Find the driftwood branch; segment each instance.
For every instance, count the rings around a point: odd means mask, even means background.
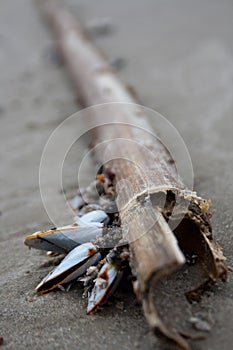
[[[179,332],[167,327],[159,317],[156,311],[154,301],[154,292],[158,280],[172,273],[185,263],[185,256],[192,253],[197,254],[202,276],[200,286],[195,286],[188,296],[192,298],[220,277],[225,278],[226,274],[226,268],[221,250],[212,238],[211,228],[206,210],[208,210],[208,203],[186,188],[179,178],[174,162],[166,149],[154,135],[144,113],[135,105],[127,105],[119,104],[110,104],[103,109],[104,113],[94,115],[102,124],[109,123],[109,115],[111,115],[111,124],[96,128],[93,134],[92,144],[97,145],[108,140],[116,140],[109,143],[107,151],[109,162],[104,164],[106,160],[100,152],[96,154],[96,159],[114,172],[116,181],[117,202],[125,239],[129,242],[132,256],[132,267],[135,271],[139,282],[145,316],[151,328],[155,334],[167,339],[185,349],[189,349],[189,345]],[[134,97],[116,77],[102,54],[97,51],[80,25],[72,16],[63,9],[46,0],[39,2],[44,14],[54,31],[59,48],[75,86],[75,92],[83,107],[110,102],[138,103]],[[179,201],[179,207],[174,208]]]

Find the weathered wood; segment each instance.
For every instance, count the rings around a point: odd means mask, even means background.
[[[90,111],[90,120],[87,119],[87,126],[93,116],[102,126],[96,128],[93,134],[92,145],[97,145],[102,142],[112,141],[107,144],[106,152],[96,152],[95,156],[99,163],[111,168],[116,177],[117,202],[125,239],[129,242],[132,256],[132,267],[136,272],[142,296],[144,312],[150,326],[155,333],[168,339],[185,349],[189,349],[189,345],[178,332],[167,328],[158,317],[153,300],[153,290],[156,286],[156,281],[163,276],[170,274],[181,266],[185,262],[184,253],[193,251],[199,255],[201,268],[204,272],[204,280],[206,284],[226,275],[226,269],[221,251],[212,239],[210,223],[205,212],[208,208],[208,203],[184,186],[177,173],[176,167],[168,151],[154,134],[142,110],[137,106],[134,98],[124,85],[118,80],[105,59],[94,47],[81,27],[73,17],[61,8],[54,5],[53,1],[40,1],[43,12],[54,31],[61,54],[67,66],[75,87],[76,93],[83,107],[98,104],[112,102],[121,102],[120,104],[114,103],[107,105],[98,112]],[[171,193],[176,201],[182,201],[186,205],[174,211],[173,200],[168,200]],[[184,231],[187,227],[186,222],[191,223],[193,238],[189,239]],[[172,223],[177,223],[177,227],[173,233],[167,222],[168,217]],[[160,198],[164,199],[161,205]],[[110,159],[105,165],[106,159]]]

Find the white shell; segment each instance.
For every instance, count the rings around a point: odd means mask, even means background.
[[[73,249],[62,261],[59,265],[44,278],[36,288],[37,293],[43,293],[53,289],[59,285],[70,282],[76,279],[80,276],[86,271],[88,267],[96,263],[101,259],[101,255],[98,251],[97,247],[93,244],[89,242],[81,245]]]
[[[24,243],[30,247],[37,249],[39,249],[56,252],[68,252],[70,251],[79,245],[90,241],[94,239],[102,233],[102,227],[98,227],[95,225],[84,225],[80,226],[76,224],[73,224],[55,229],[44,232],[37,232],[31,235],[26,237]]]
[[[94,210],[90,212],[86,214],[85,214],[80,218],[81,217],[77,217],[75,220],[75,222],[81,225],[84,224],[89,224],[87,225],[93,224],[95,225],[99,223],[101,227],[106,223],[109,221],[109,218],[105,211],[101,210]]]
[[[80,195],[76,195],[71,201],[70,203],[72,208],[75,210],[76,210],[82,207],[85,203],[85,202],[82,196]]]
[[[113,291],[115,282],[116,284],[120,279],[122,275],[122,274],[117,266],[106,262],[102,267],[98,274],[96,281],[95,279],[95,284],[91,293],[88,300],[87,314],[91,313],[97,306],[104,302]]]

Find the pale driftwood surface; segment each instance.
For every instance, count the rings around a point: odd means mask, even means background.
[[[185,262],[183,253],[188,253],[193,250],[198,254],[204,277],[201,283],[203,288],[221,276],[225,276],[226,270],[220,248],[213,242],[209,220],[205,213],[208,208],[206,202],[184,187],[178,176],[175,165],[168,152],[158,140],[147,134],[152,131],[145,118],[138,110],[136,106],[127,111],[121,106],[109,105],[108,114],[99,116],[102,123],[108,122],[108,115],[111,114],[111,121],[132,124],[137,126],[136,131],[126,125],[115,125],[114,128],[108,127],[95,129],[93,145],[111,138],[121,138],[125,141],[112,143],[108,150],[110,158],[118,157],[107,165],[116,175],[117,198],[124,235],[129,242],[132,254],[132,265],[136,272],[142,294],[144,311],[149,324],[156,334],[164,336],[185,349],[189,349],[189,345],[178,332],[167,328],[159,318],[154,307],[153,290],[159,278],[169,274],[175,270]],[[54,30],[61,53],[66,63],[72,79],[76,88],[76,92],[82,105],[89,106],[102,103],[113,102],[135,103],[134,98],[115,76],[103,57],[92,45],[80,26],[73,17],[62,9],[54,6],[52,1],[42,1],[43,11]],[[173,233],[167,223],[169,209],[158,204],[158,196],[163,192],[166,196],[169,191],[185,202],[190,201],[189,209],[185,212],[181,210],[173,214],[172,222],[178,221],[185,214],[185,218]],[[194,237],[188,238],[184,233],[185,229],[190,230]],[[95,157],[100,163],[104,162],[99,152]],[[131,190],[120,186],[126,184],[131,183]],[[177,243],[177,237],[180,245],[180,249]],[[129,143],[129,139],[136,142]],[[136,166],[131,164],[135,162]]]

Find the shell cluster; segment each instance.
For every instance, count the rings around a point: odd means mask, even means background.
[[[84,295],[88,297],[87,313],[90,313],[97,309],[99,305],[105,303],[116,287],[122,277],[124,270],[129,264],[129,254],[127,242],[123,241],[119,216],[115,201],[115,196],[113,183],[114,179],[114,174],[107,170],[104,174],[98,174],[95,181],[90,184],[87,188],[83,190],[79,189],[76,195],[71,202],[71,206],[75,214],[74,222],[70,225],[57,228],[53,228],[47,231],[39,231],[25,237],[24,242],[27,246],[48,251],[51,254],[66,254],[63,260],[46,276],[42,280],[36,288],[37,294],[43,294],[58,288],[63,289],[67,289],[75,282],[83,283],[84,287]]]

